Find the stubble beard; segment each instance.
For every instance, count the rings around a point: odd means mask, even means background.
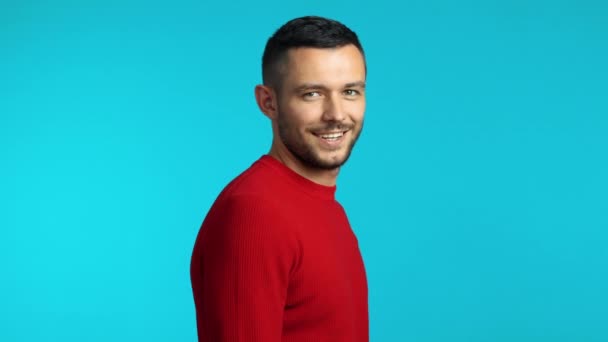
[[[355,135],[348,144],[344,157],[340,160],[323,160],[315,151],[314,146],[303,139],[298,140],[296,135],[291,128],[291,126],[283,113],[279,112],[277,121],[279,137],[284,145],[292,155],[298,159],[302,164],[310,168],[325,170],[334,170],[344,165],[350,156],[352,150],[362,131],[363,126],[363,122],[361,122],[359,130],[355,132],[356,126],[349,127],[339,123],[329,123],[323,130],[327,131],[346,128],[350,128],[350,132]]]

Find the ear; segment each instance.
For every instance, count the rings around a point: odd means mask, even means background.
[[[262,85],[257,85],[255,88],[255,96],[257,104],[260,109],[268,118],[272,120],[276,119],[277,115],[277,101],[276,94],[274,90],[268,86]]]

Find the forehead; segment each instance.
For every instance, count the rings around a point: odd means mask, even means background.
[[[340,47],[332,48],[318,48],[304,47],[291,49],[287,52],[284,73],[284,83],[296,86],[301,83],[317,83],[329,86],[335,85],[339,86],[343,84],[362,81],[365,81],[365,62],[362,53],[353,44]]]

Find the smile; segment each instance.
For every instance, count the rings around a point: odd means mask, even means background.
[[[344,132],[337,132],[335,133],[319,134],[318,136],[324,139],[329,140],[336,140],[343,136],[344,134]]]
[[[340,131],[336,132],[332,132],[314,133],[313,134],[318,137],[327,142],[334,143],[339,141],[343,138],[347,131]]]

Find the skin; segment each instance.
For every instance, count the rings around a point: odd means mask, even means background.
[[[364,58],[359,50],[353,44],[335,48],[314,48],[302,47],[289,50],[284,64],[280,89],[265,85],[258,85],[255,89],[256,101],[261,111],[272,121],[273,140],[269,155],[275,158],[297,173],[318,184],[329,186],[335,185],[340,166],[345,163],[362,129],[365,109],[365,82],[366,74]],[[327,134],[345,132],[338,140],[328,139]]]

